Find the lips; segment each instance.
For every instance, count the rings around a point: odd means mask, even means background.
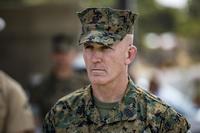
[[[96,75],[96,74],[100,74],[105,73],[105,69],[99,68],[93,68],[95,69],[91,69],[91,72]]]
[[[90,69],[93,71],[106,71],[103,69],[96,68],[94,69]]]
[[[104,69],[98,69],[94,68],[96,69],[91,69],[92,72],[101,72],[106,70]]]

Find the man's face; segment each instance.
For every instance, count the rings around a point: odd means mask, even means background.
[[[85,44],[83,50],[83,55],[87,70],[89,79],[93,83],[91,84],[103,85],[107,84],[120,77],[127,73],[127,67],[129,63],[130,65],[131,60],[128,56],[129,46],[123,41],[113,45],[110,47],[98,44],[97,43]]]
[[[53,53],[52,55],[52,59],[55,67],[58,68],[67,67],[71,67],[71,65],[73,61],[75,55],[73,50],[66,52],[61,52]]]

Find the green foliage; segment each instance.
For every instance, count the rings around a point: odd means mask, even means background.
[[[102,1],[98,0],[80,0],[80,3],[83,8],[90,7],[113,7],[115,5],[116,1],[117,0],[100,0]]]
[[[148,32],[154,32],[158,33],[167,32],[173,32],[181,36],[183,36],[189,38],[199,38],[200,36],[200,25],[199,27],[200,19],[200,1],[198,0],[189,0],[188,11],[187,8],[181,10],[179,9],[165,8],[160,6],[156,4],[154,0],[138,0],[139,13],[140,15],[139,20],[140,34],[142,35]]]
[[[154,0],[139,0],[137,1],[138,5],[138,9],[141,17],[142,16],[146,16],[150,14],[155,14],[153,13],[157,12],[157,6]]]
[[[200,18],[200,1],[198,0],[190,0],[189,3],[189,15],[193,18]]]
[[[154,12],[154,13],[148,15],[140,16],[139,24],[139,28],[140,26],[143,33],[148,32],[153,32],[160,33],[164,32],[175,31],[176,24],[174,23],[176,23],[175,16],[171,10],[167,9],[163,9],[158,12]]]
[[[196,18],[195,20],[191,18],[190,19],[184,22],[180,25],[178,26],[177,30],[178,34],[185,37],[189,39],[190,38],[195,38],[193,39],[198,38],[199,40],[200,34],[200,28],[199,23],[200,25],[200,19],[197,20]]]

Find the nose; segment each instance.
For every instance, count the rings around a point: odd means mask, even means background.
[[[102,52],[95,50],[97,51],[93,51],[91,60],[92,60],[93,63],[97,63],[102,61]]]

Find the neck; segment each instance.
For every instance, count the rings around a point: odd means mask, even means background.
[[[60,79],[65,79],[71,76],[73,72],[72,72],[71,68],[60,68],[58,69],[54,69],[53,71],[57,78]]]
[[[105,85],[96,85],[92,84],[93,92],[93,94],[99,101],[107,103],[120,102],[123,97],[127,87],[128,81],[128,74],[120,78],[118,77],[109,83]]]

